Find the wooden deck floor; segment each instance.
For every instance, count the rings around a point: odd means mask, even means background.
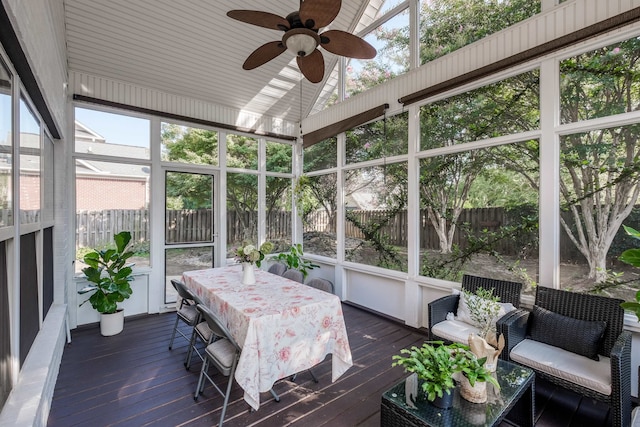
[[[83,327],[72,331],[72,341],[65,350],[55,390],[48,427],[93,426],[212,426],[218,423],[222,399],[209,385],[196,403],[192,398],[201,364],[196,357],[190,371],[185,370],[183,363],[187,348],[186,342],[178,336],[172,350],[167,349],[175,314],[171,313],[126,319],[124,332],[114,337],[101,337],[97,326]],[[225,426],[380,426],[380,395],[406,375],[399,367],[391,368],[391,357],[403,348],[421,344],[427,338],[421,332],[348,305],[343,305],[354,364],[339,380],[332,384],[330,356],[313,370],[320,381],[316,385],[308,373],[300,373],[295,383],[284,379],[273,386],[282,399],[276,403],[269,393],[262,394],[260,410],[251,412],[242,397],[242,391],[235,382],[225,420]],[[577,426],[607,426],[608,409],[572,393],[536,382],[536,427]],[[219,375],[214,377],[224,385],[226,379]]]

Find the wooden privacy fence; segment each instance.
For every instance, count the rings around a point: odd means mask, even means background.
[[[76,247],[82,247],[99,248],[113,243],[113,236],[123,230],[130,231],[132,235],[132,242],[141,242],[149,240],[150,235],[149,228],[149,210],[103,210],[101,211],[77,211],[76,216]]]
[[[132,232],[132,242],[144,242],[150,240],[149,210],[104,210],[102,211],[79,211],[76,215],[76,247],[101,247],[111,244],[113,240],[113,235],[122,230],[126,230]],[[209,209],[199,209],[195,210],[167,210],[165,216],[166,242],[173,243],[206,242],[211,241],[213,233],[213,212]],[[227,211],[227,243],[233,243],[248,239],[254,238],[257,231],[257,213],[237,213],[233,211]],[[267,239],[272,240],[291,237],[292,224],[290,211],[277,211],[267,215]]]
[[[101,247],[111,243],[114,234],[121,230],[131,230],[133,242],[147,242],[150,237],[148,210],[106,210],[102,211],[77,211],[76,247]],[[167,242],[177,243],[200,242],[210,241],[213,231],[213,212],[207,208],[198,210],[166,210]],[[351,210],[348,214],[356,217],[360,223],[369,224],[376,222],[387,221],[381,230],[389,243],[396,246],[406,247],[408,238],[407,211],[401,211],[390,217],[390,212],[382,210]],[[521,219],[502,208],[476,208],[463,210],[457,223],[467,223],[471,233],[478,235],[484,231],[497,232],[503,227],[518,224]],[[258,217],[257,212],[243,212],[227,211],[227,244],[235,244],[245,239],[256,239]],[[267,215],[266,235],[267,240],[291,239],[292,220],[290,211],[276,211]],[[537,251],[537,247],[530,246],[538,240],[534,230],[533,235],[502,239],[492,245],[493,249],[504,255],[520,255],[525,245],[530,250]],[[305,218],[305,231],[315,231],[323,233],[335,233],[335,215],[330,217],[324,210],[312,212]],[[419,235],[421,248],[439,250],[439,238],[427,215],[427,210],[422,210],[419,215],[420,225]],[[562,230],[561,238],[561,259],[566,260],[575,260],[583,257]],[[345,234],[347,238],[365,238],[353,222],[347,220],[345,224]],[[454,244],[464,247],[467,243],[467,235],[458,228],[454,236]]]

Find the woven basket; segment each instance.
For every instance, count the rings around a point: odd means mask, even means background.
[[[474,386],[472,387],[466,377],[460,375],[460,394],[464,399],[473,403],[485,403],[487,400],[487,388],[486,390],[487,383],[483,381],[476,381]]]

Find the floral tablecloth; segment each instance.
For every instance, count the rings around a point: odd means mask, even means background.
[[[324,360],[327,354],[332,353],[332,382],[340,377],[352,364],[352,359],[340,299],[336,296],[258,269],[255,270],[256,283],[252,285],[241,285],[242,271],[240,265],[184,272],[182,278],[187,287],[196,293],[226,324],[234,338],[243,349],[236,370],[235,379],[245,392],[244,398],[254,409],[258,410],[260,393],[269,391],[277,380],[308,369]]]

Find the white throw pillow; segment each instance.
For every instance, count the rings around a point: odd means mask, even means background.
[[[480,327],[481,325],[475,324],[471,317],[471,316],[465,294],[457,290],[454,290],[453,294],[459,294],[459,302],[456,320],[461,321],[473,326]],[[515,307],[510,303],[497,303],[500,307],[497,315],[493,318],[491,323],[495,325],[496,321],[503,316],[509,312],[515,310]],[[476,299],[480,297],[474,295],[470,295],[470,298]],[[486,303],[492,303],[488,299]]]

